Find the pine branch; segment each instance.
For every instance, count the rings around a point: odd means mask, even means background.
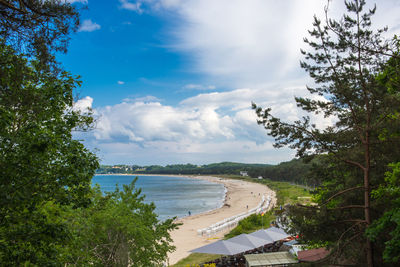
[[[352,222],[363,223],[367,223],[367,222],[366,220],[358,219],[347,219],[349,220],[344,220],[338,221],[338,223],[345,222]]]
[[[360,208],[364,209],[366,207],[363,205],[349,205],[345,206],[337,207],[333,208],[329,208],[329,210],[334,210],[347,209],[356,208]]]
[[[15,7],[16,6],[11,5],[8,1],[0,0],[0,4],[5,6],[15,11],[17,11],[23,13],[27,13],[25,9],[25,12],[23,9]]]
[[[354,166],[357,166],[358,167],[364,171],[367,169],[361,164],[357,162],[350,160],[342,160],[345,162]]]
[[[357,186],[355,187],[349,188],[341,191],[335,194],[329,198],[328,199],[324,204],[321,205],[327,205],[330,201],[336,197],[345,193],[351,191],[359,189],[364,189],[364,186]]]

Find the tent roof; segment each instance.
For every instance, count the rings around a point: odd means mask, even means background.
[[[244,252],[266,245],[285,238],[289,236],[281,229],[274,227],[272,227],[265,230],[261,230],[254,232],[250,234],[242,234],[227,240],[221,240],[201,247],[190,251],[190,252],[205,253],[209,254],[232,255],[238,254]]]
[[[264,231],[266,230],[258,230],[258,231],[248,234],[248,235],[262,239],[269,243],[273,243],[275,240],[269,235]]]
[[[274,227],[270,227],[270,228],[263,230],[259,230],[250,234],[249,235],[264,239],[270,242],[271,243],[284,239],[290,236],[290,235],[285,232],[282,229]]]
[[[264,239],[253,236],[246,234],[242,234],[237,236],[236,236],[227,240],[228,241],[248,246],[253,248],[257,248],[269,243]]]
[[[286,251],[284,252],[275,252],[260,254],[254,254],[244,255],[244,258],[245,257],[249,267],[262,266],[269,265],[275,265],[288,264],[295,263],[299,262],[288,252]]]
[[[279,240],[284,239],[290,236],[290,235],[286,233],[283,229],[275,227],[271,227],[265,230],[273,239],[277,239],[275,241]]]
[[[201,247],[190,251],[191,252],[204,253],[211,254],[230,255],[234,255],[253,249],[253,247],[248,246],[228,241],[229,240],[222,240],[215,242]]]

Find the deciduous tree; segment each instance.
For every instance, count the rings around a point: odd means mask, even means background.
[[[168,219],[162,222],[159,221],[156,214],[154,213],[155,207],[153,203],[148,204],[144,202],[145,197],[141,194],[141,190],[135,188],[136,179],[129,185],[123,185],[123,190],[116,190],[103,195],[98,187],[93,191],[92,204],[89,208],[79,209],[73,212],[69,220],[72,226],[72,249],[65,253],[67,255],[66,262],[72,264],[83,266],[94,264],[96,266],[156,266],[161,265],[166,262],[167,253],[173,251],[175,247],[171,245],[170,231],[177,228],[178,224],[174,223],[172,219]]]
[[[72,133],[73,129],[85,129],[91,126],[93,119],[90,113],[83,114],[74,108],[73,89],[81,83],[68,73],[64,72],[57,76],[52,73],[39,61],[29,60],[15,52],[10,46],[0,43],[0,183],[0,263],[10,266],[20,265],[26,261],[42,266],[58,260],[58,247],[66,243],[68,227],[58,214],[62,212],[57,208],[62,206],[83,207],[90,205],[91,179],[98,165],[97,157],[79,141],[73,138]]]

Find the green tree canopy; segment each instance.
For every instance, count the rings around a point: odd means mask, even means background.
[[[91,126],[93,119],[89,113],[83,114],[73,108],[73,89],[80,83],[72,76],[64,71],[57,77],[38,61],[30,61],[19,55],[10,47],[1,42],[0,48],[0,195],[0,263],[20,263],[26,260],[40,265],[42,261],[47,262],[56,258],[54,245],[68,238],[62,234],[66,229],[66,225],[59,221],[48,219],[53,216],[49,204],[78,207],[84,207],[90,204],[91,180],[98,165],[97,157],[84,147],[82,143],[72,138],[72,130],[85,129]]]
[[[317,154],[326,155],[311,172],[321,177],[322,187],[318,189],[315,201],[320,205],[316,207],[292,207],[289,212],[292,216],[292,229],[301,233],[304,240],[329,244],[333,249],[330,260],[337,263],[344,259],[368,266],[382,265],[382,258],[379,254],[382,244],[373,244],[370,239],[365,237],[365,231],[370,224],[382,215],[382,208],[377,201],[371,201],[371,190],[383,182],[383,176],[389,163],[400,159],[398,148],[400,143],[397,136],[391,135],[384,139],[380,137],[383,132],[400,126],[399,120],[393,117],[400,105],[400,99],[397,94],[392,94],[377,78],[385,69],[386,63],[392,57],[396,57],[394,42],[384,39],[382,34],[386,29],[374,31],[371,25],[371,18],[375,12],[375,7],[365,11],[365,1],[361,0],[344,1],[347,11],[340,20],[329,19],[328,10],[325,23],[315,17],[313,30],[309,31],[311,38],[303,39],[309,46],[309,50],[301,50],[304,57],[301,65],[315,82],[315,86],[307,87],[309,93],[320,97],[300,97],[295,98],[298,107],[308,113],[321,114],[327,117],[332,116],[337,120],[332,126],[322,129],[313,124],[310,117],[306,116],[301,120],[291,123],[285,122],[273,115],[270,108],[263,109],[254,105],[259,121],[276,141],[275,146],[279,147],[287,145],[296,150],[299,157]],[[377,256],[373,258],[374,250]]]
[[[161,265],[166,262],[167,253],[172,251],[176,248],[170,244],[171,240],[169,232],[177,228],[178,224],[173,223],[173,218],[160,222],[154,212],[155,207],[153,203],[147,204],[143,202],[145,198],[140,189],[134,189],[137,178],[129,185],[123,185],[123,190],[116,189],[114,192],[110,192],[103,195],[99,188],[95,188],[92,197],[92,205],[88,208],[78,209],[74,211],[69,219],[72,230],[72,240],[71,250],[64,252],[66,256],[65,262],[84,266],[93,264],[97,266],[154,266]]]

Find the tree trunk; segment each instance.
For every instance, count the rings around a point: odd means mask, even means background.
[[[365,215],[366,227],[367,227],[371,224],[370,205],[370,184],[369,180],[370,168],[370,161],[369,140],[369,133],[367,130],[366,134],[365,143],[365,159],[364,180],[364,191],[365,211]],[[371,241],[367,238],[366,239],[366,249],[367,265],[368,267],[372,267],[374,266],[373,257],[372,245]]]

